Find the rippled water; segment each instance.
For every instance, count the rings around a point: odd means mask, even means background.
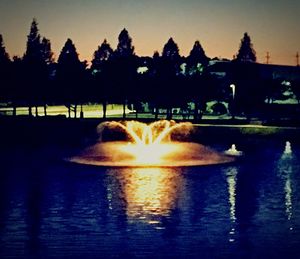
[[[232,165],[182,168],[127,168],[121,169],[90,167],[65,163],[57,159],[57,149],[50,148],[25,150],[25,148],[13,149],[8,152],[1,151],[0,194],[0,258],[63,258],[96,258],[119,257],[123,258],[156,257],[233,258],[300,258],[300,151],[298,147],[292,146],[293,154],[283,155],[284,144],[276,145],[271,143],[245,150],[244,160]],[[218,145],[216,149],[223,150],[229,147]]]

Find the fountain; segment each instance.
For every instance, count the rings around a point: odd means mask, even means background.
[[[80,154],[69,159],[69,161],[82,164],[87,164],[100,166],[121,167],[166,167],[193,166],[219,164],[232,162],[236,159],[234,157],[219,153],[214,151],[209,148],[197,143],[180,141],[188,135],[192,129],[192,124],[187,122],[177,123],[173,121],[161,120],[152,123],[148,125],[140,122],[134,121],[118,122],[114,121],[110,122],[104,122],[98,125],[97,130],[99,137],[97,143],[87,148]],[[111,135],[117,139],[121,138],[123,140],[111,140]]]
[[[242,156],[243,154],[243,152],[242,151],[238,151],[235,144],[232,144],[231,148],[230,148],[224,152],[226,154],[232,156]]]
[[[289,141],[286,141],[285,145],[284,154],[287,155],[291,154],[292,153],[291,144]]]

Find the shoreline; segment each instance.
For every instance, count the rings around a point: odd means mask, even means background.
[[[9,117],[0,117],[0,142],[6,146],[11,144],[26,143],[33,145],[44,143],[53,143],[77,145],[84,145],[96,137],[96,128],[99,123],[109,120],[113,120],[122,121],[122,119],[115,118],[103,119],[90,118],[84,119],[66,118],[61,116],[51,117],[23,117],[25,116]],[[243,121],[235,120],[230,124],[226,121],[222,120],[217,123],[211,123],[214,121],[200,121],[200,123],[193,123],[194,128],[190,135],[191,140],[201,143],[218,142],[229,144],[230,143],[239,142],[243,143],[260,140],[285,141],[292,141],[295,143],[300,143],[299,137],[300,133],[300,127],[295,126],[269,125],[254,124]],[[147,123],[154,121],[149,119],[136,119],[139,121]]]

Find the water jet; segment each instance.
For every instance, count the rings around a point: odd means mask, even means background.
[[[176,123],[175,121],[162,120],[147,124],[136,121],[115,122],[117,121],[105,122],[98,125],[97,129],[98,139],[96,144],[88,147],[84,150],[80,154],[69,159],[69,161],[82,164],[113,167],[170,167],[197,166],[219,164],[234,162],[235,158],[226,154],[219,153],[203,145],[194,142],[178,141],[183,137],[187,136],[193,128],[193,124],[186,122]],[[124,133],[125,139],[116,141],[112,140],[107,141],[105,138],[105,131],[117,132],[118,131]]]
[[[237,149],[235,144],[232,144],[231,148],[230,148],[224,152],[226,155],[235,156],[242,156],[243,154],[243,152],[238,150]]]
[[[285,145],[284,154],[288,155],[292,153],[291,144],[289,141],[286,141]]]

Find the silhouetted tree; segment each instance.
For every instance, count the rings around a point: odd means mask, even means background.
[[[137,71],[137,66],[136,57],[134,52],[134,48],[132,45],[132,39],[129,35],[128,31],[124,28],[119,35],[117,48],[113,55],[113,61],[110,69],[115,71],[114,74],[115,76],[112,78],[114,82],[115,96],[116,99],[123,102],[123,118],[127,117],[125,111],[126,109],[126,105],[128,101],[129,97],[133,97],[135,94],[135,89],[134,85],[136,77]]]
[[[106,39],[103,42],[94,53],[94,57],[92,61],[91,72],[92,70],[93,82],[92,80],[93,87],[93,91],[91,92],[95,93],[96,98],[101,100],[103,105],[103,118],[106,118],[106,111],[107,103],[110,91],[108,90],[110,89],[109,84],[110,84],[109,79],[110,81],[109,73],[110,59],[113,53],[113,51]]]
[[[66,105],[68,107],[69,117],[71,116],[71,108],[72,108],[71,104],[74,104],[74,113],[76,117],[78,103],[82,101],[84,97],[82,89],[82,83],[85,75],[85,71],[86,63],[79,60],[77,51],[71,39],[67,39],[67,40],[59,56],[58,61],[56,73],[56,77],[62,98],[62,100]]]
[[[118,57],[129,58],[133,56],[134,54],[134,48],[132,45],[132,39],[129,35],[128,31],[124,28],[120,33],[118,37],[118,43],[117,48],[115,52],[115,55]]]
[[[0,101],[8,101],[9,87],[9,80],[10,64],[11,62],[8,54],[6,51],[4,44],[2,35],[0,33]]]
[[[28,103],[24,103],[24,96],[26,97],[27,93],[27,89],[24,86],[24,80],[26,71],[24,71],[24,66],[22,58],[18,57],[19,56],[14,56],[11,68],[11,85],[9,93],[9,99],[12,103],[13,109],[13,114],[15,117],[16,113],[16,109],[19,104],[23,105]]]
[[[261,86],[263,82],[259,70],[259,65],[255,63],[256,61],[256,55],[252,45],[251,40],[248,34],[244,32],[244,36],[241,41],[240,48],[236,59],[232,63],[232,81],[235,85],[235,96],[233,105],[234,109],[237,113],[242,113],[249,117],[256,115],[262,110],[266,96],[266,89]]]
[[[182,91],[180,82],[179,77],[180,73],[180,67],[182,60],[179,51],[178,45],[174,42],[173,38],[170,38],[163,48],[162,55],[157,63],[157,76],[159,91],[157,94],[159,106],[164,106],[167,110],[167,119],[172,119],[172,109],[174,105],[178,106],[178,102],[182,99],[182,95],[185,91]]]
[[[49,40],[45,39],[41,40],[41,37],[37,26],[38,24],[36,20],[37,19],[33,19],[27,39],[26,51],[23,57],[23,61],[24,79],[26,83],[27,89],[25,97],[27,101],[29,108],[29,114],[32,115],[32,106],[36,106],[36,116],[37,114],[37,106],[43,102],[46,111],[47,85],[48,73],[47,64],[52,62],[52,54]]]
[[[266,94],[266,100],[268,104],[270,104],[276,99],[281,99],[282,95],[284,91],[284,87],[282,84],[282,79],[278,78],[275,79],[273,78],[271,79],[265,79],[263,83],[264,83],[264,90]]]
[[[106,39],[103,42],[94,53],[93,59],[92,62],[91,69],[93,73],[101,72],[102,66],[106,62],[107,62],[113,53],[113,51]]]
[[[256,62],[256,53],[251,42],[250,36],[246,33],[244,33],[244,36],[242,40],[241,41],[240,47],[236,58],[237,61],[246,62]]]
[[[26,51],[23,58],[25,60],[36,62],[36,61],[40,61],[42,60],[41,43],[41,37],[39,33],[38,26],[37,28],[38,23],[37,22],[34,18],[31,24],[29,35],[27,36],[27,40]]]
[[[176,60],[180,59],[179,50],[178,46],[174,41],[172,37],[168,40],[168,41],[164,46],[163,48],[162,55],[163,58],[167,58],[171,60],[178,61]]]
[[[188,57],[187,58],[187,64],[186,71],[187,69],[187,74],[191,75],[195,73],[200,73],[200,75],[203,71],[204,67],[208,65],[209,58],[206,55],[199,41],[195,41],[194,45]]]
[[[51,45],[50,40],[44,37],[43,38],[41,42],[41,50],[43,62],[44,62],[48,65],[52,64],[54,62],[53,53],[51,49]]]
[[[6,51],[3,40],[3,37],[1,33],[0,36],[0,64],[2,65],[6,65],[10,63],[10,60],[9,55]]]

